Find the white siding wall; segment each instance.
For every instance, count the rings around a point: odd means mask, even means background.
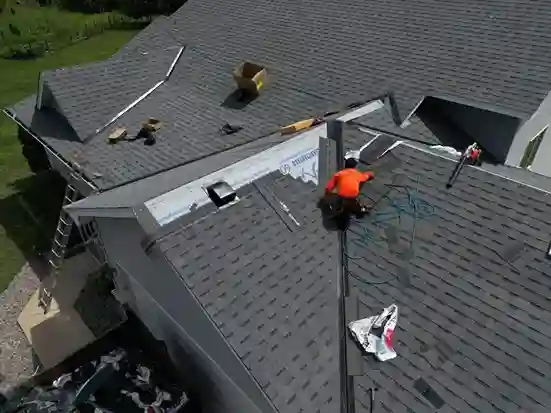
[[[515,136],[507,156],[506,164],[512,166],[519,166],[521,160],[528,144],[535,137],[547,126],[551,123],[551,93],[546,97],[532,117],[519,129]],[[551,131],[548,129],[540,146],[530,170],[546,176],[551,176]]]

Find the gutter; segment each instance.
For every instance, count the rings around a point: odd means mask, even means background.
[[[2,112],[9,118],[36,140],[47,152],[50,155],[58,162],[70,172],[70,177],[75,180],[78,187],[81,182],[87,187],[89,193],[86,196],[90,193],[94,193],[99,191],[98,187],[97,187],[83,175],[76,170],[67,162],[62,158],[46,144],[17,118],[16,114],[12,112],[8,109],[3,109]],[[84,191],[79,191],[84,194]]]

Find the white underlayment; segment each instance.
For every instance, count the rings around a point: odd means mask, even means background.
[[[289,174],[295,178],[317,183],[319,143],[319,137],[326,138],[327,134],[326,124],[322,124],[267,150],[192,182],[182,186],[150,200],[145,203],[147,208],[160,225],[164,225],[189,212],[194,209],[210,202],[205,188],[219,181],[225,181],[235,190],[277,170],[284,174]],[[379,101],[374,101],[340,117],[339,120],[348,121],[359,117],[383,107],[383,103]]]

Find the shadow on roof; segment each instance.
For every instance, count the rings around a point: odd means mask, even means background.
[[[35,110],[33,114],[30,129],[43,137],[46,136],[54,139],[67,141],[80,142],[80,140],[75,131],[64,116],[60,115],[56,110],[49,108],[43,108],[40,110]]]
[[[245,108],[249,104],[258,98],[258,95],[254,95],[238,89],[228,95],[221,106],[226,108],[231,109],[239,110]]]
[[[437,136],[443,145],[451,146],[461,151],[474,142],[476,142],[481,146],[486,157],[486,161],[500,163],[504,162],[513,139],[521,123],[520,118],[493,110],[485,109],[468,104],[459,103],[444,99],[432,97],[426,97],[415,113],[431,131]]]

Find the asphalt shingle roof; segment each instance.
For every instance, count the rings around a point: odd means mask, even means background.
[[[144,114],[155,111],[160,118],[168,120],[155,147],[142,148],[140,141],[131,145],[107,146],[103,134],[82,146],[74,136],[45,136],[40,128],[34,131],[67,160],[84,166],[84,173],[102,190],[162,171],[224,148],[212,132],[230,119],[245,126],[242,133],[224,137],[229,146],[257,138],[258,123],[271,130],[308,116],[319,115],[337,106],[393,92],[400,119],[407,117],[424,96],[451,97],[472,105],[490,108],[528,118],[551,88],[550,58],[551,54],[551,6],[545,1],[500,0],[481,3],[474,0],[463,2],[424,0],[405,5],[402,0],[375,1],[367,3],[349,1],[327,4],[316,0],[296,1],[241,0],[237,3],[211,0],[190,0],[174,15],[157,19],[109,61],[90,66],[90,73],[111,67],[119,61],[133,62],[144,52],[154,53],[182,45],[188,46],[183,61],[175,70],[180,72],[162,92],[152,94],[120,121],[133,124]],[[116,79],[105,75],[97,90],[109,89],[107,95],[68,87],[65,95],[63,83],[56,88],[62,107],[79,136],[87,135],[89,130],[117,106],[123,89],[128,95],[143,94],[141,82],[125,81],[120,93],[112,86]],[[271,85],[258,99],[244,109],[230,109],[222,104],[235,88],[230,71],[245,59],[267,66]],[[16,106],[25,124],[33,124],[28,105]],[[196,129],[202,117],[205,128]],[[191,120],[192,128],[184,127]]]
[[[404,119],[425,95],[456,97],[475,104],[498,108],[529,117],[551,88],[551,75],[548,71],[551,45],[551,32],[548,28],[551,17],[551,5],[545,1],[527,2],[523,0],[476,1],[422,0],[406,4],[401,0],[360,2],[351,0],[329,3],[316,0],[297,1],[242,0],[238,2],[200,1],[191,0],[173,16],[176,33],[190,43],[214,53],[235,58],[249,58],[264,64],[274,71],[276,82],[286,82],[321,96],[336,97],[345,102],[353,101],[356,97],[393,91],[397,100],[400,118]]]
[[[14,108],[22,120],[50,146],[71,162],[78,163],[85,175],[101,189],[107,189],[182,165],[258,139],[276,131],[282,126],[315,115],[323,114],[336,104],[282,84],[271,85],[257,98],[243,107],[236,108],[233,96],[235,84],[231,74],[235,64],[231,61],[218,59],[192,47],[187,46],[168,80],[104,131],[82,145],[77,139],[60,136],[57,129],[50,127],[47,121],[48,113],[34,112],[32,101],[25,101]],[[141,140],[109,144],[107,138],[110,132],[121,125],[127,128],[129,137],[135,136],[144,120],[154,116],[164,123],[156,135],[157,141],[154,146],[145,146]],[[88,115],[77,121],[93,129],[103,126],[95,114],[92,119]],[[229,136],[219,130],[226,123],[243,126],[242,130]],[[124,96],[115,91],[116,101],[122,105]],[[117,63],[127,58],[123,56],[116,58]],[[121,109],[130,102],[125,99]],[[113,63],[109,62],[103,63],[109,67]],[[165,67],[165,74],[172,61]],[[142,86],[139,94],[145,93]],[[92,104],[84,101],[83,106]]]
[[[410,117],[408,126],[403,128],[396,124],[393,120],[389,110],[385,108],[363,116],[353,121],[358,125],[362,125],[369,129],[396,136],[397,137],[403,137],[415,140],[420,140],[428,144],[437,145],[441,144],[442,134],[438,133],[430,128],[416,115]]]
[[[206,215],[159,241],[159,248],[163,251],[212,318],[221,332],[280,412],[336,412],[339,408],[338,339],[336,317],[336,236],[325,231],[320,222],[321,218],[316,206],[316,186],[275,173],[245,188],[238,204]],[[285,214],[275,200],[284,202],[301,226],[281,219]]]
[[[173,16],[158,20],[109,61],[72,72],[66,80],[46,79],[62,111],[79,136],[85,136],[110,114],[94,110],[107,104],[114,111],[120,96],[112,77],[96,78],[96,73],[124,62],[143,61],[140,53],[185,44],[187,48],[169,80],[112,126],[127,125],[132,136],[144,118],[154,116],[165,122],[152,148],[137,141],[108,145],[107,131],[83,144],[52,127],[60,120],[45,111],[33,113],[31,98],[14,109],[47,144],[70,161],[78,162],[88,177],[104,190],[250,142],[288,123],[323,112],[337,105],[393,92],[402,121],[424,96],[456,97],[475,106],[491,107],[528,118],[551,88],[551,3],[542,0],[456,1],[421,0],[407,4],[400,0],[357,2],[240,0],[236,1],[190,0]],[[373,165],[377,179],[365,186],[364,194],[375,200],[387,194],[369,217],[350,226],[347,248],[350,256],[352,295],[358,297],[361,316],[372,315],[394,301],[401,308],[395,340],[398,359],[382,363],[363,357],[363,374],[353,378],[357,412],[369,408],[367,389],[377,386],[376,400],[382,411],[432,413],[435,393],[444,403],[439,412],[506,412],[551,409],[551,313],[551,269],[544,257],[551,231],[551,195],[467,166],[451,190],[443,189],[454,165],[448,160],[402,145]],[[250,186],[237,204],[201,218],[162,239],[159,245],[280,412],[337,411],[340,399],[336,310],[335,237],[321,226],[314,187],[291,178],[271,176]],[[267,66],[271,83],[256,100],[239,110],[226,101],[235,88],[230,71],[245,59]],[[277,204],[267,201],[266,191],[283,200],[302,225],[297,229],[287,222]],[[153,73],[164,73],[171,52],[161,52],[160,60],[136,65],[137,74],[151,65]],[[230,136],[218,132],[225,122],[241,124],[245,129]],[[104,93],[80,93],[88,74]],[[122,90],[129,94],[145,91],[134,76]],[[401,184],[389,191],[387,183]],[[352,139],[362,141],[356,131]]]
[[[362,168],[374,170],[376,179],[365,185],[362,197],[377,204],[369,216],[353,221],[347,234],[349,302],[358,300],[359,314],[346,314],[348,319],[373,315],[394,302],[399,306],[399,319],[393,342],[399,357],[382,363],[369,356],[362,356],[352,340],[347,340],[349,358],[348,371],[352,375],[356,413],[370,411],[370,387],[377,387],[375,412],[539,412],[551,408],[551,267],[545,256],[551,230],[551,195],[475,167],[465,167],[451,190],[444,189],[455,164],[452,160],[401,144],[380,159],[376,157],[396,140],[383,134],[362,152]],[[236,205],[214,212],[208,208],[156,242],[222,333],[280,412],[337,411],[340,399],[337,320],[337,236],[322,227],[315,186],[274,173],[240,190],[241,198]],[[349,125],[345,129],[345,149],[359,148],[372,138]],[[277,201],[283,201],[301,226],[286,218]]]
[[[129,105],[158,82],[164,79],[172,63],[176,57],[180,49],[175,47],[170,49],[131,54],[119,59],[112,59],[102,62],[43,72],[42,77],[45,85],[51,92],[60,112],[67,120],[82,142],[95,136],[95,131],[103,126],[119,112]]]
[[[534,412],[551,408],[551,281],[551,268],[545,254],[551,231],[551,219],[547,212],[551,206],[551,195],[471,167],[465,168],[451,190],[444,189],[453,168],[453,162],[406,146],[399,146],[373,166],[377,179],[364,187],[363,195],[379,202],[369,217],[352,224],[348,232],[348,245],[351,292],[360,301],[359,317],[378,314],[385,307],[395,302],[401,310],[393,343],[399,357],[383,364],[368,356],[363,359],[363,375],[355,377],[356,412],[370,411],[369,389],[376,386],[376,411],[401,412],[432,412],[436,410],[429,400],[434,393],[446,403],[438,412]],[[419,379],[424,380],[432,389],[425,398]],[[389,183],[400,184],[389,192]]]

